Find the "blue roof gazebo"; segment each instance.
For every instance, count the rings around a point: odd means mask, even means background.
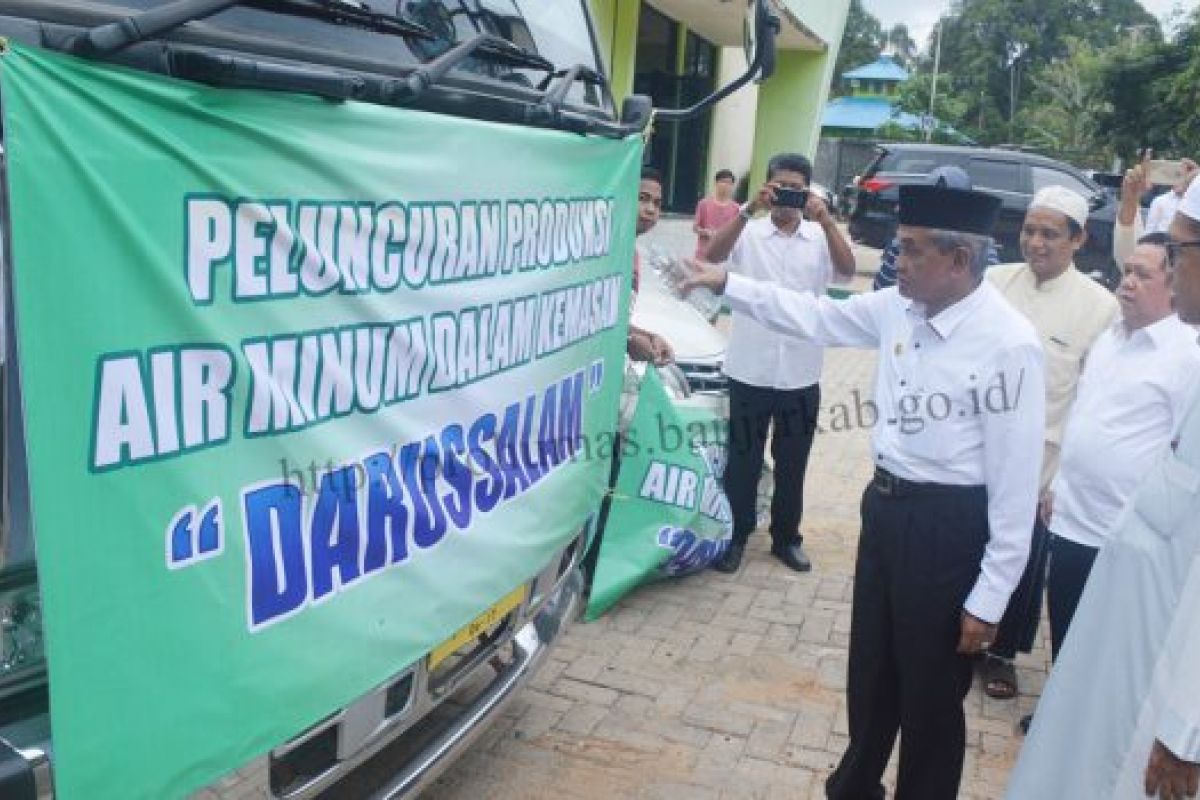
[[[908,80],[910,76],[909,72],[896,62],[893,56],[889,54],[883,54],[874,62],[843,73],[842,78],[851,81],[874,81],[898,84]]]
[[[910,78],[910,73],[889,54],[883,54],[875,62],[855,68],[842,75],[850,90],[849,94],[829,101],[824,111],[822,121],[822,135],[861,138],[873,137],[884,126],[895,125],[907,130],[917,132],[925,130],[925,124],[931,124],[951,139],[964,144],[974,144],[971,140],[943,123],[901,110],[897,101],[900,85]]]

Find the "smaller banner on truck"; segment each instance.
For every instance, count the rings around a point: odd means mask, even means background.
[[[656,370],[650,367],[641,381],[637,407],[629,429],[622,438],[619,473],[599,549],[586,617],[589,621],[598,618],[628,592],[647,581],[702,571],[714,563],[729,547],[732,534],[731,512],[721,484],[726,457],[726,422],[705,409],[676,405],[669,397]]]

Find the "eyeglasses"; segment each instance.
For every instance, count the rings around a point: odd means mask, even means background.
[[[1186,248],[1193,247],[1200,247],[1200,240],[1192,240],[1183,242],[1169,241],[1165,243],[1169,264],[1173,268],[1177,265],[1181,251]]]

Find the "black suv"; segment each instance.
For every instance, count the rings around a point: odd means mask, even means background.
[[[1003,262],[1021,262],[1019,236],[1025,214],[1034,194],[1047,186],[1063,186],[1089,198],[1091,213],[1087,227],[1089,240],[1077,257],[1076,266],[1085,273],[1100,273],[1110,286],[1116,274],[1112,253],[1112,237],[1117,208],[1116,201],[1081,170],[1059,161],[1021,151],[918,144],[885,144],[859,180],[852,205],[849,230],[853,240],[881,249],[889,243],[896,229],[899,186],[923,182],[929,172],[940,166],[953,165],[964,169],[971,178],[974,187],[999,197],[1003,203],[994,236]]]

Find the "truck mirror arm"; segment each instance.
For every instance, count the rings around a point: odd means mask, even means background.
[[[585,65],[577,64],[555,76],[554,81],[545,92],[541,102],[527,110],[527,119],[534,124],[549,124],[558,120],[566,101],[567,94],[576,82],[582,80],[595,85],[602,82],[602,78],[593,70]]]
[[[753,80],[757,77],[764,81],[774,71],[775,55],[775,38],[781,30],[780,18],[766,7],[767,0],[754,0],[757,6],[757,29],[755,39],[757,43],[752,59],[745,73],[734,81],[688,108],[682,109],[655,109],[654,120],[664,122],[682,122],[696,117]]]

